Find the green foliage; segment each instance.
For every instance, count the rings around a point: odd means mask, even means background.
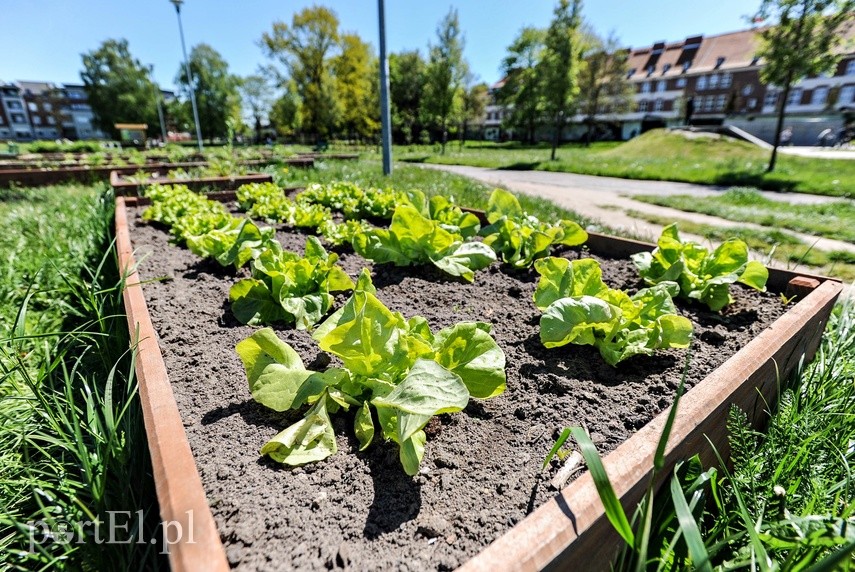
[[[335,246],[351,245],[355,236],[374,229],[374,226],[362,220],[347,220],[342,223],[337,223],[329,218],[318,227],[318,232],[328,244]]]
[[[287,198],[281,188],[273,183],[251,183],[240,186],[237,192],[237,198],[241,209],[247,212],[250,217],[264,220],[270,222],[277,222],[300,228],[309,228],[316,229],[330,221],[330,211],[322,206],[309,203],[305,201],[292,201]]]
[[[373,187],[364,187],[355,183],[346,181],[335,181],[327,184],[312,183],[307,186],[305,190],[298,195],[297,202],[322,205],[336,211],[341,212],[347,219],[374,218],[389,219],[395,209],[399,194],[391,190],[383,190]]]
[[[336,356],[343,365],[318,372],[307,370],[298,354],[269,329],[260,330],[238,344],[236,350],[244,365],[252,394],[256,401],[279,412],[310,406],[303,419],[281,432],[262,447],[261,453],[287,465],[299,465],[327,458],[337,450],[330,414],[352,408],[357,412],[353,429],[364,451],[378,434],[398,444],[401,463],[407,475],[416,475],[423,454],[426,437],[423,428],[435,414],[461,412],[471,397],[490,398],[505,390],[505,356],[490,334],[490,325],[464,321],[433,334],[424,318],[416,317],[406,320],[400,313],[392,312],[378,300],[368,272],[364,270],[348,303],[318,327],[313,336],[323,350]]]
[[[586,142],[590,142],[597,124],[597,115],[602,113],[602,108],[607,107],[611,115],[629,111],[633,102],[634,90],[627,78],[629,52],[622,47],[618,39],[613,36],[602,38],[593,33],[588,33],[584,37],[583,62],[578,76],[579,86],[579,100],[578,104],[580,112],[584,116],[588,128]]]
[[[613,366],[634,355],[652,355],[656,349],[685,348],[690,344],[693,328],[691,322],[678,314],[671,297],[677,293],[677,285],[673,283],[662,283],[650,288],[643,289],[631,297],[622,291],[611,289],[603,282],[599,264],[594,259],[583,259],[572,262],[563,258],[548,257],[535,262],[535,268],[541,276],[534,295],[534,303],[543,313],[540,322],[540,337],[546,348],[559,347],[570,343],[596,346],[605,361]]]
[[[325,251],[316,237],[308,237],[303,256],[279,249],[269,249],[260,254],[252,263],[252,278],[241,280],[231,287],[229,295],[234,315],[243,324],[258,325],[281,321],[295,324],[297,329],[308,329],[318,322],[331,308],[334,300],[330,292],[352,290],[353,282],[337,264],[338,255]]]
[[[274,22],[272,31],[262,35],[260,45],[266,56],[277,61],[282,68],[272,70],[283,84],[293,81],[293,92],[299,100],[299,126],[311,135],[330,136],[338,122],[341,109],[336,94],[336,87],[331,68],[331,59],[339,44],[339,20],[333,11],[325,7],[306,7],[294,15],[290,26],[283,22]]]
[[[339,129],[349,137],[355,136],[363,138],[373,137],[380,130],[379,105],[379,85],[377,79],[379,71],[377,58],[373,55],[370,44],[364,42],[357,34],[342,34],[340,38],[341,52],[332,62],[336,85],[336,95],[341,105],[341,114],[339,120]]]
[[[502,69],[506,79],[499,91],[498,97],[503,104],[509,107],[510,113],[505,122],[505,126],[523,134],[522,139],[530,143],[535,143],[536,130],[541,121],[541,87],[537,73],[537,65],[540,61],[543,48],[545,31],[534,27],[523,27],[518,35],[507,49],[507,54],[502,63]]]
[[[480,231],[484,239],[484,243],[492,248],[501,257],[504,262],[518,268],[529,267],[535,260],[550,255],[552,245],[578,246],[587,241],[588,235],[577,223],[565,219],[553,224],[544,223],[525,212],[514,195],[501,189],[495,189],[488,200],[487,217],[491,224]]]
[[[227,122],[231,119],[239,121],[240,116],[240,97],[238,92],[239,78],[229,72],[228,64],[219,53],[208,44],[202,43],[193,47],[189,56],[189,66],[196,98],[202,137],[209,139],[216,137],[226,137],[228,132]],[[181,65],[176,78],[176,84],[180,85],[189,101],[189,88],[190,82],[187,77],[185,67]]]
[[[264,77],[260,75],[251,75],[242,79],[240,83],[240,93],[242,100],[243,106],[248,109],[254,121],[255,141],[257,143],[261,142],[261,132],[262,121],[270,115],[271,110],[273,103],[272,99],[273,93],[273,89]]]
[[[393,135],[396,141],[407,144],[411,144],[417,141],[424,128],[421,115],[423,91],[425,83],[425,75],[426,63],[418,50],[389,54],[390,105]]]
[[[555,152],[561,140],[564,126],[573,114],[579,90],[578,75],[581,67],[582,43],[579,29],[581,22],[581,0],[560,0],[554,11],[554,15],[544,37],[544,47],[540,61],[537,66],[537,73],[542,92],[542,112],[553,124],[554,133],[551,159],[555,160]]]
[[[664,228],[654,252],[644,252],[633,255],[632,259],[647,284],[659,284],[665,282],[675,282],[679,284],[680,294],[687,299],[693,299],[707,305],[712,311],[719,311],[733,301],[730,292],[730,285],[738,282],[764,292],[769,272],[762,263],[748,260],[748,247],[743,241],[736,239],[726,241],[713,251],[691,242],[683,243],[680,239],[676,223]]]
[[[282,250],[275,238],[275,228],[258,228],[251,220],[232,217],[220,203],[208,199],[190,190],[185,185],[154,185],[146,189],[145,196],[151,199],[153,205],[143,212],[143,220],[153,220],[167,225],[179,241],[184,241],[192,252],[204,258],[212,258],[224,266],[234,265],[238,269],[267,249]]]
[[[449,124],[456,123],[456,117],[461,112],[462,98],[461,88],[468,71],[468,65],[463,57],[464,37],[460,28],[457,10],[452,8],[437,28],[437,44],[429,47],[429,60],[425,70],[424,92],[422,98],[422,108],[426,117],[441,133],[443,154],[447,140],[447,131]]]
[[[159,123],[156,107],[157,87],[151,80],[149,70],[130,54],[127,40],[107,39],[96,50],[83,54],[83,69],[81,76],[94,116],[94,123],[105,133],[111,134],[118,140],[118,132],[113,125],[117,123],[144,123],[148,125],[148,134],[156,134]]]
[[[462,235],[453,233],[447,230],[438,222],[424,216],[413,206],[405,204],[395,209],[389,229],[374,229],[355,236],[353,242],[353,248],[359,255],[378,263],[393,263],[398,266],[431,263],[450,275],[461,277],[470,282],[474,280],[474,272],[488,266],[497,259],[493,250],[484,244],[477,242],[464,242]]]

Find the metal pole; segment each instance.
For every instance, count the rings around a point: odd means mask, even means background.
[[[181,0],[170,0],[175,5],[178,21],[186,74],[190,91],[191,101],[194,118],[198,147],[199,151],[203,152],[203,146],[198,111],[192,77],[189,65],[184,37],[180,10]]]
[[[391,126],[389,95],[389,83],[388,62],[386,50],[385,15],[384,0],[378,0],[379,22],[379,32],[380,60],[379,64],[380,70],[380,98],[382,153],[383,171],[384,175],[391,175],[392,169]]]

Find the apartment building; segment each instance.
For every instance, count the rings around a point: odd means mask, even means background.
[[[19,87],[15,84],[0,81],[0,139],[6,139],[20,141],[27,141],[34,138],[26,106]]]
[[[626,139],[655,127],[683,125],[687,119],[694,125],[733,125],[767,141],[773,140],[776,124],[776,110],[782,91],[774,86],[765,86],[759,77],[764,61],[756,55],[760,44],[760,29],[751,29],[713,36],[693,36],[674,43],[659,42],[649,46],[630,50],[628,78],[634,89],[634,111],[613,117],[620,122],[622,137]],[[833,73],[805,79],[793,87],[787,102],[787,124],[794,132],[793,143],[797,145],[815,145],[819,133],[827,128],[837,129],[855,117],[855,52],[846,53]],[[849,29],[847,40],[855,39],[855,30]]]

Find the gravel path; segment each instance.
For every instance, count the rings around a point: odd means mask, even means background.
[[[654,241],[661,231],[661,226],[628,215],[625,210],[633,210],[654,215],[687,220],[717,226],[739,226],[758,229],[769,228],[750,223],[736,222],[721,218],[697,213],[692,213],[633,200],[632,195],[649,194],[665,195],[692,194],[701,198],[718,194],[726,187],[715,187],[676,182],[635,180],[541,171],[523,171],[499,170],[475,167],[425,164],[422,167],[438,169],[469,177],[479,181],[504,187],[511,190],[549,199],[584,216],[601,221],[611,228],[626,231]],[[793,204],[815,204],[845,200],[837,198],[815,195],[761,191],[764,197]],[[843,241],[817,237],[788,230],[787,232],[820,250],[841,250],[855,252],[855,244]],[[706,241],[700,237],[685,235],[689,239]]]

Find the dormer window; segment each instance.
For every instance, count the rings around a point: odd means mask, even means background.
[[[683,63],[682,70],[682,72],[685,73],[689,70],[692,64],[692,60],[688,60]]]
[[[631,68],[627,73],[627,79],[631,78],[636,72],[636,70],[635,68]]]
[[[672,68],[672,64],[668,63],[663,66],[663,69],[662,74],[664,75]]]
[[[760,57],[755,55],[752,59],[750,64],[752,67],[758,65],[760,58]]]
[[[653,74],[655,70],[655,66],[653,65],[651,65],[647,67],[647,73],[648,77],[652,75]]]
[[[716,61],[715,69],[719,69],[723,64],[725,61],[725,57],[718,57]]]

